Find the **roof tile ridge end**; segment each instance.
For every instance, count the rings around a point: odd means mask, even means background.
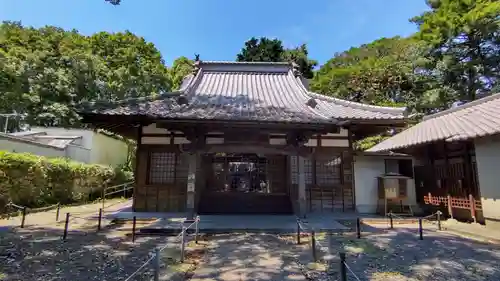
[[[309,95],[319,99],[323,99],[323,100],[332,102],[337,103],[344,106],[348,106],[360,109],[378,112],[382,113],[395,114],[403,114],[407,109],[407,107],[395,107],[381,106],[366,104],[358,102],[350,101],[334,97],[324,95],[309,91],[308,90]]]
[[[303,95],[306,99],[311,98],[311,95],[309,95],[309,92],[305,86],[300,80],[300,76],[298,77],[297,78],[292,68],[290,68],[287,73],[287,76],[291,79],[292,79],[294,84],[296,85],[299,90],[299,94]],[[337,121],[330,117],[325,115],[321,113],[316,109],[309,106],[305,103],[302,105],[309,110],[314,114],[320,117],[330,121]]]
[[[450,114],[478,105],[491,101],[498,99],[500,99],[500,93],[496,93],[464,104],[453,108],[451,108],[426,116],[423,117],[422,121],[424,121],[436,118]]]
[[[183,91],[179,93],[182,94],[187,94],[191,93],[191,92],[195,86],[196,85],[201,81],[201,77],[203,76],[203,69],[204,68],[200,67],[197,72],[195,76],[191,79],[184,89],[181,90]]]

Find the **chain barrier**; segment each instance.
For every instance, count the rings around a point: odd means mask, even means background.
[[[155,279],[153,280],[158,280],[159,270],[159,265],[158,267],[159,259],[159,254],[167,248],[172,241],[168,241],[163,247],[157,247],[154,252],[150,253],[151,257],[147,260],[135,271],[123,281],[130,281],[135,276],[141,272],[145,267],[155,260],[157,264],[156,263],[155,270]],[[182,226],[182,230],[178,235],[173,238],[174,242],[176,242],[178,238],[182,237],[186,234],[188,234],[188,230],[194,225],[196,226],[196,231],[195,235],[198,235],[198,225],[201,217],[197,216],[194,222],[187,227]],[[181,247],[181,261],[183,258],[183,253],[184,245],[185,241],[183,239]]]

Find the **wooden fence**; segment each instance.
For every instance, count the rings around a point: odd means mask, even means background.
[[[453,218],[453,210],[454,208],[458,209],[462,209],[469,210],[472,218],[477,223],[477,211],[482,211],[482,207],[481,200],[477,200],[470,194],[468,198],[466,197],[452,197],[450,194],[445,197],[441,196],[433,196],[429,192],[428,195],[424,196],[424,200],[425,204],[437,206],[443,206],[447,207],[450,216]]]

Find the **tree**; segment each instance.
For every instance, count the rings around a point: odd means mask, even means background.
[[[440,77],[441,84],[449,89],[453,100],[461,100],[470,101],[489,93],[499,84],[500,72],[500,2],[495,0],[428,0],[427,4],[432,9],[410,20],[419,25],[418,37],[427,42],[432,46],[431,56],[435,63],[433,71]]]
[[[74,127],[79,125],[79,117],[74,108],[83,102],[101,99],[113,101],[126,98],[146,96],[171,90],[167,74],[167,69],[164,65],[159,51],[151,44],[129,32],[119,33],[100,33],[90,36],[82,36],[76,31],[66,31],[56,27],[48,26],[37,29],[23,27],[19,22],[4,22],[0,27],[0,99],[0,113],[18,113],[26,116],[24,120],[30,125]]]
[[[169,80],[171,81],[172,85],[172,89],[177,90],[181,86],[183,79],[193,71],[193,66],[194,62],[186,57],[182,56],[174,60],[172,67],[168,70],[169,76]]]
[[[237,56],[237,61],[256,62],[280,62],[285,61],[297,63],[300,71],[304,77],[309,79],[313,77],[313,70],[317,63],[316,61],[308,59],[308,55],[307,46],[304,44],[296,48],[288,49],[284,48],[281,40],[275,39],[269,39],[263,36],[259,39],[253,37],[245,42],[245,46]]]
[[[237,56],[237,61],[254,62],[280,62],[283,58],[284,48],[281,41],[277,39],[269,39],[265,37],[261,37],[260,39],[253,37],[245,43],[245,46]]]
[[[423,102],[421,98],[431,87],[433,78],[426,70],[428,62],[423,55],[427,47],[423,42],[410,38],[393,37],[395,38],[383,38],[359,47],[354,47],[344,52],[337,54],[319,69],[311,83],[311,89],[322,94],[335,96],[343,99],[377,105],[398,106],[407,106],[420,112],[429,104]]]

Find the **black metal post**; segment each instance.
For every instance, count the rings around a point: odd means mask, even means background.
[[[135,242],[136,228],[136,216],[134,216],[133,219],[132,234],[132,242]]]
[[[357,238],[360,239],[361,237],[361,227],[360,218],[357,218],[356,225]]]
[[[59,220],[60,210],[60,203],[57,204],[56,217],[56,222],[60,221]]]
[[[340,258],[340,269],[341,281],[347,281],[347,273],[345,264],[346,260],[346,254],[344,252],[340,252],[339,254]]]
[[[437,214],[438,230],[440,231],[442,230],[441,221],[441,211],[438,211]]]
[[[196,217],[195,226],[195,243],[198,244],[198,240],[199,226],[199,216]]]
[[[393,217],[392,213],[389,213],[390,225],[390,229],[393,229],[394,228],[393,223]]]
[[[185,226],[182,226],[181,239],[181,251],[180,262],[184,262],[185,253],[185,249],[186,235],[187,230]]]
[[[422,240],[423,240],[423,233],[422,220],[423,219],[419,218],[419,239]]]
[[[66,213],[65,228],[64,226],[63,240],[65,241],[67,237],[68,229],[69,221],[70,217],[70,213]]]
[[[20,227],[23,228],[24,228],[26,215],[27,207],[23,207],[22,212],[22,218]]]
[[[154,264],[154,276],[153,280],[155,281],[159,281],[160,265],[160,249],[158,248],[155,249]]]
[[[311,235],[311,245],[313,260],[315,262],[317,261],[316,244],[315,236],[315,232],[316,231],[312,230]]]
[[[300,230],[300,224],[298,219],[297,222],[297,244],[300,244],[301,243],[300,238],[301,231]]]
[[[102,212],[102,207],[101,209],[100,207],[98,217],[98,221],[97,230],[100,231],[101,229]]]

